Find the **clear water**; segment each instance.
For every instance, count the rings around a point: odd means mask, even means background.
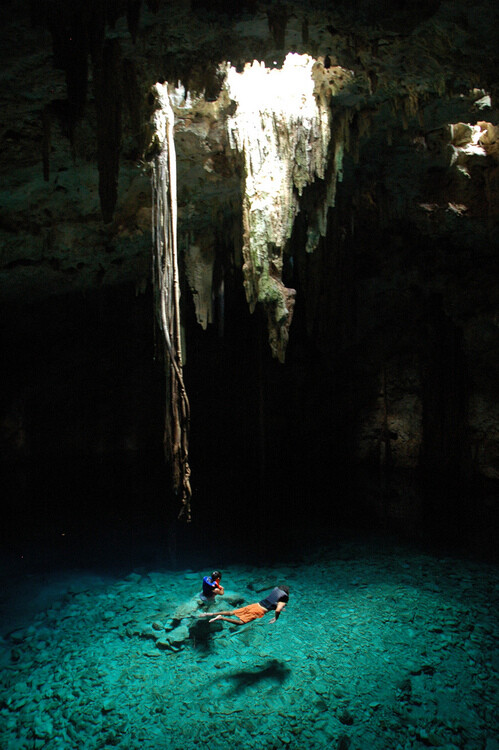
[[[4,750],[40,748],[137,748],[173,750],[243,748],[349,748],[379,750],[434,747],[491,750],[498,748],[497,678],[499,665],[497,606],[499,575],[497,568],[486,563],[375,541],[342,540],[310,550],[298,559],[258,567],[235,559],[223,566],[223,581],[228,597],[239,595],[247,603],[258,600],[277,583],[289,583],[291,600],[277,623],[270,624],[271,615],[245,626],[201,622],[194,617],[173,618],[195,609],[202,576],[221,564],[217,559],[186,561],[174,570],[149,548],[142,564],[102,565],[77,569],[63,568],[39,571],[4,566],[2,582],[0,713],[0,747]],[[165,645],[172,627],[186,625],[188,638],[171,648]]]

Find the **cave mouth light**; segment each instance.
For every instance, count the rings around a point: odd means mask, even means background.
[[[290,237],[304,187],[319,178],[324,180],[331,132],[330,89],[326,95],[313,73],[323,66],[310,56],[288,53],[281,69],[269,69],[262,63],[247,64],[241,74],[228,63],[225,85],[229,98],[237,104],[234,114],[228,118],[227,127],[230,147],[242,154],[245,166],[243,182],[243,268],[246,297],[252,312],[257,302],[263,304],[267,313],[269,341],[273,355],[283,362],[292,316],[295,291],[285,287],[282,281],[283,252]],[[309,229],[317,244],[320,233],[312,224]]]

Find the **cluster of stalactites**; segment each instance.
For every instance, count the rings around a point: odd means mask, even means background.
[[[189,406],[183,379],[182,366],[183,362],[180,315],[180,292],[177,245],[177,202],[175,149],[173,135],[174,116],[170,103],[167,84],[157,84],[154,88],[157,104],[153,119],[155,154],[152,171],[153,191],[153,222],[154,283],[159,324],[164,335],[168,399],[165,421],[165,449],[171,462],[174,488],[182,497],[182,506],[180,514],[190,520],[190,507],[191,493],[188,457]]]
[[[191,241],[191,237],[187,234],[186,239],[184,257],[186,277],[192,293],[197,321],[205,331],[208,324],[213,322],[213,306],[212,302],[213,292],[213,280],[215,253],[213,246],[204,247]]]
[[[243,190],[243,267],[246,296],[252,312],[257,302],[266,306],[270,343],[273,355],[283,362],[292,318],[295,292],[285,287],[282,281],[283,253],[291,236],[303,189],[317,178],[327,179],[323,203],[309,223],[307,250],[312,251],[326,231],[327,208],[333,205],[337,178],[341,172],[343,149],[340,141],[334,146],[332,167],[326,176],[331,135],[331,118],[329,102],[316,88],[313,76],[314,59],[307,55],[288,54],[281,69],[268,69],[261,63],[248,64],[242,73],[228,66],[226,84],[229,97],[237,103],[237,109],[227,123],[230,146],[243,155],[245,166]]]

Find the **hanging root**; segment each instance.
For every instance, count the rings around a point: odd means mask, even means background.
[[[155,138],[159,147],[153,163],[153,204],[154,252],[153,275],[160,326],[163,332],[168,363],[166,373],[169,396],[165,419],[165,447],[171,461],[174,490],[181,495],[182,506],[179,513],[188,523],[191,519],[191,492],[190,478],[191,472],[188,461],[188,441],[190,418],[190,408],[183,379],[180,321],[180,290],[178,266],[176,166],[173,132],[174,115],[169,102],[167,84],[155,86],[160,107],[154,114]]]

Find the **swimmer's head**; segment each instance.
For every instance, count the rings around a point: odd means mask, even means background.
[[[279,585],[278,589],[279,588],[283,591],[289,596],[289,587],[286,585]]]
[[[211,576],[212,580],[212,581],[217,580],[221,580],[222,576],[221,572],[216,570],[214,571],[213,572]]]

